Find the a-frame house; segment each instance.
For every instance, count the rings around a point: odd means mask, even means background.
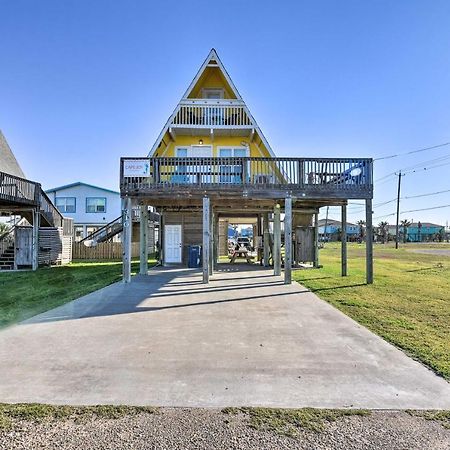
[[[371,234],[372,160],[361,158],[308,158],[276,157],[264,135],[225,68],[216,51],[212,49],[169,118],[147,156],[121,159],[121,194],[124,199],[124,281],[130,281],[131,227],[127,227],[133,206],[141,205],[141,215],[147,215],[149,205],[155,207],[160,214],[160,258],[163,265],[189,263],[189,247],[199,245],[202,249],[203,280],[207,282],[219,265],[220,257],[226,244],[228,223],[254,223],[254,246],[259,250],[257,259],[265,266],[273,265],[275,275],[280,275],[283,264],[286,284],[291,282],[291,266],[308,261],[318,266],[317,225],[319,208],[328,205],[341,205],[345,222],[347,199],[366,199],[368,230]],[[372,282],[371,245],[369,241],[367,258],[368,262],[367,281]],[[142,242],[141,273],[147,273],[145,242]],[[346,238],[343,232],[342,271],[346,275]],[[284,253],[282,249],[282,225],[280,217],[284,214]],[[145,240],[145,233],[141,233],[141,241]]]

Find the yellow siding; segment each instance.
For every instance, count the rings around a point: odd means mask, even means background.
[[[224,89],[224,98],[231,99],[236,99],[236,97],[232,90],[219,68],[215,68],[207,67],[192,90],[188,97],[189,98],[202,98],[202,88],[211,88]]]
[[[269,157],[271,156],[258,136],[253,142],[249,142],[249,139],[244,137],[236,137],[216,136],[212,142],[210,136],[194,136],[196,137],[188,136],[178,136],[175,141],[170,141],[166,151],[164,153],[165,146],[163,142],[157,152],[156,151],[158,157],[174,157],[176,147],[187,147],[193,145],[199,145],[199,140],[203,140],[203,145],[212,145],[213,149],[213,155],[214,157],[218,156],[218,148],[223,147],[243,147],[242,142],[248,143],[250,150],[250,157]]]

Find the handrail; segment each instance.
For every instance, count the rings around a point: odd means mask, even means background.
[[[38,205],[37,195],[40,187],[39,183],[4,172],[0,172],[0,201],[2,200],[14,203],[33,205]]]
[[[373,184],[372,169],[372,159],[366,158],[292,158],[216,157],[160,157],[156,158],[121,158],[121,194],[127,194],[130,190],[134,192],[141,190],[148,191],[183,187],[195,190],[218,188],[220,190],[241,188],[262,190],[267,189],[293,189],[307,195],[319,194],[322,192],[342,194],[349,193],[355,195],[363,192],[365,197],[372,193]],[[132,160],[141,159],[147,159],[150,170],[148,177],[124,176],[124,164],[128,159]]]
[[[56,227],[62,227],[64,218],[60,211],[56,207],[52,202],[45,192],[40,187],[40,212],[44,215],[48,222],[52,225]]]
[[[89,235],[80,240],[79,242],[83,242],[89,240],[94,240],[97,235],[100,234],[101,234],[102,231],[108,229],[106,228],[110,227],[120,220],[121,222],[122,216],[120,216],[115,219],[98,229]]]

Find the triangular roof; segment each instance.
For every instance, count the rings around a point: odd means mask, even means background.
[[[219,69],[220,73],[233,96],[238,100],[242,102],[246,112],[254,127],[255,132],[260,138],[269,153],[272,157],[276,157],[268,142],[248,108],[245,104],[240,94],[220,59],[216,50],[212,48],[192,81],[180,100],[182,101],[191,98],[190,95],[194,92],[196,87],[201,81],[203,76],[210,67],[213,67]],[[157,139],[148,154],[148,156],[152,156],[158,148],[165,135],[168,131],[174,117],[178,110],[179,103],[171,115],[168,119]]]
[[[220,59],[215,49],[213,47],[210,52],[194,78],[187,89],[182,98],[183,99],[187,99],[192,92],[195,91],[195,88],[201,79],[202,75],[204,74],[208,67],[214,67],[219,69],[227,84],[231,91],[235,96],[237,100],[242,100],[242,98]]]
[[[82,182],[76,182],[49,189],[44,192],[48,193],[52,193],[53,192],[62,190],[81,185],[93,188],[120,195],[120,192],[105,188],[90,184]]]
[[[25,175],[7,142],[0,129],[0,171],[16,176],[23,178],[25,178]]]

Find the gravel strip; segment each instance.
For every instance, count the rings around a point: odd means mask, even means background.
[[[144,413],[115,419],[92,418],[80,421],[69,419],[36,423],[14,419],[12,429],[0,431],[0,449],[80,449],[84,450],[121,449],[159,449],[245,449],[309,449],[313,450],[328,449],[388,449],[417,450],[430,449],[450,449],[450,430],[438,422],[411,415],[405,412],[387,411],[375,411],[367,416],[347,416],[326,424],[323,432],[299,429],[296,438],[279,435],[273,432],[256,430],[249,427],[249,417],[244,413],[224,414],[221,410],[213,409],[160,408],[155,414]]]

